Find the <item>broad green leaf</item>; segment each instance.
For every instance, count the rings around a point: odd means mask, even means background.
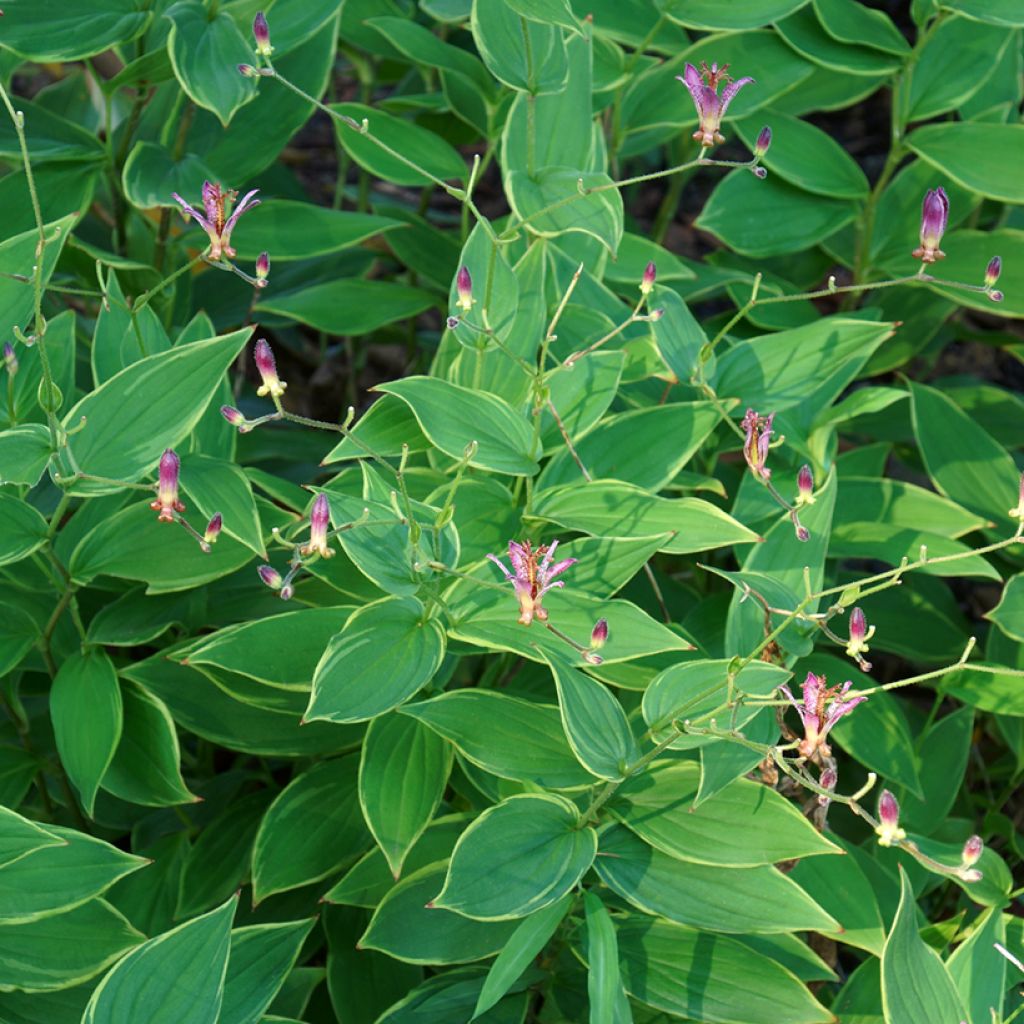
[[[30,161],[34,167],[51,161],[59,163],[70,162],[79,163],[103,160],[103,147],[94,134],[46,108],[19,97],[17,108],[23,115]],[[0,156],[14,163],[21,163],[20,142],[8,116],[0,124]],[[5,240],[0,248],[0,252],[9,257],[19,251],[33,254],[39,237],[38,228],[34,227]],[[18,280],[7,280],[3,293],[20,293],[25,312],[19,320],[26,318],[33,307],[32,289]],[[53,225],[49,225],[46,233],[47,239],[53,239],[51,258],[55,261],[71,226],[78,218],[77,214],[65,218],[59,237],[55,237]],[[33,264],[29,255],[28,263],[23,259],[17,267],[4,267],[6,271],[31,276]],[[43,278],[48,281],[51,265]],[[30,236],[33,240],[30,247],[26,244]]]
[[[0,492],[0,520],[3,524],[3,529],[0,533],[0,566],[17,562],[27,557],[44,545],[47,539],[47,522],[37,510],[26,502],[6,492]]]
[[[267,557],[262,535],[262,528],[250,482],[239,467],[231,462],[196,453],[185,455],[181,461],[181,487],[206,522],[217,512],[223,516],[223,534],[233,537],[263,559]]]
[[[557,25],[573,31],[579,31],[579,22],[572,13],[568,0],[508,0],[508,5],[517,13],[530,20]]]
[[[304,717],[309,721],[355,722],[369,720],[405,702],[427,684],[437,671],[445,654],[445,634],[437,618],[428,618],[419,600],[409,597],[388,597],[358,610],[330,642],[315,669],[309,705]]]
[[[1002,1017],[1006,986],[1007,961],[995,947],[995,943],[1006,945],[1006,932],[1001,911],[994,906],[979,918],[967,939],[960,944],[946,962],[947,969],[969,1014],[969,1024],[990,1024],[994,1015],[997,1020]]]
[[[775,24],[775,28],[785,42],[804,57],[827,68],[857,75],[881,75],[897,71],[900,66],[900,56],[864,46],[842,42],[827,32],[815,15],[814,8],[807,6]]]
[[[361,754],[358,784],[359,799],[366,822],[396,877],[400,875],[404,861],[433,818],[447,785],[453,755],[452,746],[436,733],[417,720],[403,715],[388,714],[375,719],[368,728]]]
[[[477,689],[463,689],[443,694],[429,700],[403,706],[401,712],[415,717],[453,743],[468,760],[489,772],[503,778],[533,782],[552,788],[583,786],[593,782],[593,777],[579,765],[566,741],[557,709],[495,692]]]
[[[481,814],[462,835],[454,848],[443,889],[434,901],[435,905],[478,920],[492,921],[523,917],[560,899],[576,885],[593,862],[597,849],[597,832],[581,823],[578,809],[567,799],[548,795],[524,794],[511,797]]]
[[[146,860],[126,853],[100,840],[75,830],[51,825],[50,832],[64,844],[42,848],[0,868],[0,920],[5,925],[34,921],[72,910],[104,892],[122,877],[147,866]]]
[[[867,46],[900,56],[909,53],[910,46],[887,14],[882,11],[864,6],[854,0],[814,0],[813,7],[818,19],[828,34],[840,42]],[[919,72],[920,63],[914,69],[915,78]]]
[[[717,932],[767,934],[806,930],[839,932],[839,923],[785,874],[772,867],[726,868],[681,861],[651,847],[621,825],[614,825],[602,833],[595,868],[602,882],[638,910],[684,924]],[[800,864],[834,863],[835,858],[809,858]]]
[[[986,617],[996,624],[1009,638],[1024,642],[1024,574],[1018,573],[1008,578],[997,606],[987,613]]]
[[[533,912],[521,921],[489,969],[474,1010],[474,1020],[497,1003],[517,980],[546,945],[568,912],[574,900],[573,893],[568,893],[559,900],[542,909]]]
[[[464,312],[457,306],[458,294],[456,278],[451,279],[448,294],[448,310],[458,316],[459,322],[453,333],[460,344],[477,353],[493,345],[489,337],[481,334],[485,324],[492,333],[497,343],[507,342],[515,324],[520,298],[519,282],[502,249],[486,232],[483,224],[478,223],[469,236],[459,256],[459,266],[466,269],[471,275],[473,306],[469,312]]]
[[[757,535],[710,503],[696,498],[665,499],[630,484],[612,480],[595,480],[591,482],[554,488],[536,495],[531,515],[593,536],[637,538],[669,535],[659,550],[679,554],[736,544],[752,543],[758,539]]]
[[[655,285],[652,294],[651,305],[666,312],[654,325],[654,339],[661,357],[678,382],[688,382],[697,370],[700,353],[709,340],[703,329],[684,301],[674,290],[663,285]],[[705,371],[710,377],[715,367],[715,359],[712,353],[705,367]]]
[[[1024,14],[1014,0],[948,0],[946,6],[961,12],[968,17],[1006,27],[1024,27]]]
[[[559,544],[559,557],[574,557],[578,559],[572,570],[572,589],[597,598],[606,599],[619,590],[641,570],[663,543],[664,538],[658,537],[635,539],[581,537]]]
[[[534,95],[558,91],[565,83],[568,68],[566,50],[562,32],[558,27],[525,19],[511,5],[490,3],[486,0],[473,0],[470,25],[477,48],[487,68],[499,81],[512,88]]]
[[[124,164],[121,181],[126,198],[135,206],[141,209],[165,208],[177,212],[181,209],[173,197],[174,192],[187,197],[194,193],[197,181],[215,179],[215,175],[196,154],[186,153],[177,160],[171,148],[149,141],[137,141]],[[206,244],[206,236],[196,234],[196,247],[202,249]],[[127,318],[127,310],[120,310],[115,316],[116,322]]]
[[[435,303],[436,299],[426,291],[386,281],[370,281],[357,278],[347,278],[318,283],[288,292],[271,291],[255,306],[258,312],[269,313],[296,320],[322,331],[342,335],[364,335],[390,323],[414,317]]]
[[[223,376],[251,335],[251,327],[224,336],[179,347],[145,358],[123,369],[78,402],[64,418],[65,429],[79,427],[82,417],[87,421],[69,442],[79,470],[87,474],[132,482],[155,470],[162,451],[181,442],[198,422],[217,389]],[[101,494],[117,489],[111,484],[82,481],[75,485],[74,493]],[[146,423],[146,430],[138,430],[139,423]],[[72,467],[61,470],[69,476]]]
[[[591,1024],[615,1024],[624,1015],[628,1021],[632,1019],[621,980],[617,936],[611,916],[601,899],[593,892],[587,891],[583,894],[586,930],[585,950],[588,969],[587,985]]]
[[[63,767],[79,794],[85,813],[91,817],[97,791],[118,747],[121,737],[123,720],[122,697],[114,665],[104,651],[100,648],[74,655],[61,665],[50,691],[50,715],[57,747]]]
[[[1019,488],[1019,474],[1011,457],[991,436],[947,396],[931,387],[910,381],[912,419],[915,433],[928,474],[939,491],[969,509],[999,525],[1007,523],[1009,509],[1015,504]]]
[[[385,217],[371,214],[337,210],[304,202],[285,199],[270,199],[262,202],[257,211],[240,219],[232,235],[232,244],[241,260],[254,260],[264,251],[270,251],[274,263],[326,255],[355,246],[370,238],[402,227],[401,222]]]
[[[142,687],[129,682],[122,688],[123,726],[119,743],[102,781],[102,788],[125,800],[145,806],[169,806],[194,802],[198,799],[190,792],[181,776],[179,743],[173,719],[165,704]]]
[[[736,169],[720,182],[695,223],[697,227],[714,235],[732,249],[746,256],[758,258],[799,252],[826,239],[852,220],[856,214],[856,206],[846,199],[833,199],[803,191],[770,174],[767,179],[761,180],[746,170]]]
[[[774,960],[733,939],[638,915],[630,915],[618,927],[618,942],[623,982],[627,993],[646,1004],[685,1019],[697,1019],[720,1024],[800,1024],[826,1024],[835,1018],[817,1002],[795,975]]]
[[[41,424],[32,423],[13,427],[0,433],[0,485],[10,484],[34,486],[39,481],[50,459],[51,451],[48,429]]]
[[[958,122],[950,124],[927,125],[917,129],[907,137],[907,145],[924,160],[940,170],[965,188],[987,197],[1013,203],[1024,203],[1024,185],[1019,176],[1013,173],[1013,156],[1024,143],[1024,124],[989,124],[977,122]],[[986,152],[986,161],[972,159],[971,153]]]
[[[19,344],[15,346],[18,368],[16,375],[0,391],[0,419],[27,426],[30,420],[41,425],[45,420],[45,415],[39,405],[40,389],[43,380],[42,357],[38,346],[25,347]],[[52,379],[61,394],[60,400],[54,412],[58,414],[65,409],[74,395],[77,322],[74,311],[68,310],[48,321],[46,333],[46,353]],[[38,448],[34,443],[27,451],[20,453],[20,459],[31,459],[34,464],[38,456]],[[0,283],[0,294],[4,287]],[[31,287],[23,284],[22,288]]]
[[[241,674],[276,687],[308,693],[315,667],[329,641],[342,629],[351,612],[349,607],[333,608],[304,608],[233,625],[201,638],[194,644],[174,654],[175,659],[185,664],[199,666],[206,665]]]
[[[243,37],[234,21],[225,10],[214,14],[206,9],[200,0],[179,0],[164,13],[171,23],[167,46],[174,72],[182,88],[197,105],[213,112],[226,127],[236,110],[256,97],[257,90],[255,80],[239,74],[238,65],[251,62],[253,55],[252,46]]]
[[[582,437],[598,423],[613,401],[620,381],[624,360],[623,353],[616,351],[602,351],[594,353],[574,365],[571,372],[558,373],[550,378],[550,399],[558,413],[565,431],[574,439]],[[560,448],[564,443],[561,432],[549,411],[542,412],[542,441],[547,452]]]
[[[65,913],[52,915],[26,924],[0,925],[0,988],[31,992],[38,992],[71,987],[90,979],[145,939],[124,916],[103,900],[95,899]]]
[[[621,704],[602,684],[556,658],[546,657],[556,684],[563,726],[570,744],[580,763],[593,775],[612,780],[623,778],[629,766],[639,759],[639,750]]]
[[[798,857],[839,852],[837,847],[819,833],[791,802],[765,786],[741,778],[695,809],[690,806],[698,790],[700,769],[694,762],[679,762],[643,774],[623,785],[610,808],[615,817],[655,848],[682,860],[726,867],[753,867]]]
[[[376,144],[375,138],[436,178],[461,181],[467,176],[466,164],[455,149],[439,135],[410,121],[391,115],[379,109],[356,103],[332,104],[332,110],[361,124],[365,119],[369,125],[369,134],[365,135],[351,125],[335,123],[339,141],[355,162],[374,176],[401,185],[423,186],[431,183],[430,178]]]
[[[104,978],[92,995],[82,1019],[82,1024],[134,1024],[142,1007],[150,1024],[175,1024],[187,1020],[192,1024],[216,1024],[222,1003],[230,943],[231,925],[239,897],[234,896],[220,907],[147,941],[122,959]]]
[[[782,18],[804,5],[808,0],[745,0],[740,6],[717,3],[713,0],[660,0],[658,6],[671,20],[686,27],[704,30],[732,30],[757,28]]]
[[[4,46],[35,62],[69,62],[96,55],[114,46],[129,42],[145,29],[152,17],[145,4],[136,0],[83,0],[70,9],[62,0],[9,0],[4,9]]]
[[[948,970],[939,957],[918,935],[917,908],[909,878],[901,869],[901,897],[898,911],[885,945],[881,960],[883,1004],[886,1024],[934,1024],[938,1021],[965,1021],[967,1015]]]
[[[773,174],[778,174],[787,182],[807,192],[844,199],[861,199],[867,196],[869,186],[863,171],[848,153],[827,133],[803,120],[775,111],[766,111],[736,122],[736,130],[751,151],[763,124],[769,122],[773,130],[772,144],[760,162]],[[850,6],[860,8],[850,0]]]
[[[431,445],[422,432],[410,407],[400,399],[390,395],[382,395],[366,411],[350,429],[348,435],[322,459],[323,465],[350,459],[367,458],[369,449],[381,456],[401,456],[403,445],[407,445],[411,453],[428,450]]]
[[[5,868],[24,857],[34,852],[45,848],[64,845],[64,841],[54,833],[48,832],[40,825],[22,816],[5,806],[0,806],[0,868]]]
[[[0,618],[0,675],[6,675],[18,666],[38,641],[46,623],[39,622],[22,607],[12,603],[3,603]]]
[[[958,537],[984,526],[987,520],[944,497],[915,484],[900,480],[850,476],[840,474],[835,512],[833,518],[834,527],[859,525],[867,523],[884,523],[899,527],[914,528],[950,538]]]
[[[223,990],[223,1000],[217,1024],[257,1024],[288,976],[315,921],[302,921],[253,925],[232,930],[230,936],[230,950]]]
[[[453,458],[462,459],[470,442],[476,442],[476,449],[469,461],[469,465],[505,474],[531,476],[537,471],[528,421],[497,396],[472,391],[436,378],[412,376],[377,386],[376,390],[396,396],[409,405],[423,431],[437,447]]]
[[[474,920],[439,906],[429,906],[444,882],[447,866],[444,861],[420,869],[398,883],[380,903],[359,943],[359,947],[377,950],[408,963],[439,964],[465,963],[489,957],[503,949],[519,924],[516,920],[492,921]]]
[[[369,838],[360,811],[357,789],[358,762],[354,755],[318,763],[298,776],[280,793],[263,818],[253,848],[253,900],[259,902],[269,896],[323,879],[363,853]]]

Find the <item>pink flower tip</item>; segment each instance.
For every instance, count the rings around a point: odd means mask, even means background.
[[[256,14],[253,23],[253,33],[256,44],[256,51],[261,56],[267,57],[272,54],[273,48],[270,43],[270,36],[268,23],[264,13],[261,11]]]
[[[649,320],[653,322],[659,322],[665,314],[665,309],[662,307],[658,307],[650,312],[648,316]]]
[[[246,424],[246,419],[243,413],[235,407],[227,405],[223,405],[220,409],[220,413],[229,424],[236,427],[241,427]]]
[[[474,301],[472,293],[472,280],[468,267],[462,265],[459,269],[456,277],[457,307],[466,312],[470,311],[473,305]]]
[[[998,290],[992,290],[988,292],[988,296],[991,301],[999,303],[1003,301],[1004,295],[1002,291]]]
[[[282,587],[283,579],[280,573],[270,565],[262,565],[258,567],[258,574],[263,583],[272,589],[277,590]]]
[[[754,151],[755,156],[759,159],[763,157],[770,147],[772,139],[772,129],[768,126],[764,126],[761,130],[755,142]]]
[[[899,817],[900,809],[897,801],[892,792],[886,789],[881,792],[878,804],[878,813],[880,822],[876,829],[879,844],[883,846],[890,846],[904,839],[906,835],[905,831],[899,826]]]
[[[3,361],[8,373],[13,376],[17,373],[19,365],[16,353],[12,345],[8,342],[3,345]]]
[[[211,545],[216,542],[223,527],[223,519],[221,513],[217,512],[211,517],[204,533],[203,540],[205,545]]]
[[[291,583],[287,583],[280,589],[280,596],[282,600],[288,601],[294,596],[294,587]]]
[[[651,260],[647,265],[642,276],[640,288],[641,292],[645,296],[649,295],[652,289],[656,279],[656,264]]]
[[[597,650],[601,648],[606,644],[608,637],[608,624],[606,619],[602,618],[597,621],[592,630],[590,642],[590,650]]]
[[[173,449],[167,448],[159,460],[157,497],[149,507],[159,512],[158,521],[173,522],[175,513],[185,512],[185,507],[178,498],[180,459]]]
[[[814,490],[814,484],[812,472],[809,465],[805,464],[799,470],[797,479],[798,493],[796,501],[796,505],[809,505],[815,503]]]
[[[270,259],[268,251],[262,251],[258,257],[255,264],[255,277],[262,287],[269,278],[270,268]]]
[[[795,527],[796,538],[801,542],[809,542],[811,534],[809,530],[801,524]]]
[[[257,395],[262,396],[269,395],[274,398],[279,398],[287,388],[287,384],[281,381],[278,376],[275,357],[271,348],[266,340],[262,338],[257,340],[254,350],[254,360],[263,383],[257,390]]]
[[[962,867],[967,868],[971,868],[979,861],[984,850],[984,843],[980,836],[973,835],[965,842],[962,853]]]
[[[244,77],[251,78],[258,77],[259,73],[257,69],[251,64],[242,63],[237,65],[237,69],[240,75]]]
[[[939,246],[947,224],[949,207],[948,197],[942,187],[927,192],[923,201],[920,234],[920,246],[911,254],[927,265],[945,257]]]
[[[995,256],[989,262],[986,268],[984,279],[985,287],[990,289],[998,280],[1001,274],[1002,266],[1002,262],[1000,256]]]

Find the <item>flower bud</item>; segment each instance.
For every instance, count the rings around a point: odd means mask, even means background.
[[[862,655],[870,650],[867,642],[875,633],[875,626],[868,627],[865,614],[861,608],[856,607],[851,610],[849,621],[849,641],[846,648],[846,654],[860,663],[865,664]]]
[[[753,174],[760,179],[764,180],[767,176],[767,169],[761,166],[756,166],[751,169]]]
[[[470,273],[467,267],[463,264],[457,273],[456,282],[457,300],[456,305],[465,312],[469,312],[473,306],[474,300],[472,294],[472,281]]]
[[[291,599],[294,594],[294,587],[292,583],[288,582],[283,585],[280,592],[281,599],[286,601]]]
[[[209,550],[209,546],[216,542],[222,529],[223,523],[222,515],[218,512],[213,515],[206,527],[203,538],[203,542],[205,546],[205,550]]]
[[[237,64],[237,70],[243,77],[254,78],[260,76],[258,71],[252,64]]]
[[[274,355],[269,345],[265,339],[259,339],[256,343],[254,351],[254,359],[263,383],[257,390],[257,395],[262,396],[269,395],[276,399],[282,395],[287,387],[287,384],[279,380]]]
[[[253,33],[256,44],[256,51],[260,56],[268,57],[273,53],[273,48],[270,43],[270,38],[268,22],[263,12],[261,11],[256,14],[253,24]]]
[[[277,590],[282,587],[283,579],[279,572],[270,565],[260,565],[257,571],[263,583],[272,589]]]
[[[665,310],[662,306],[651,311],[648,315],[648,319],[652,322],[658,322],[665,314]]]
[[[306,556],[316,554],[326,558],[331,557],[335,552],[327,545],[327,534],[330,523],[330,507],[326,493],[320,493],[314,501],[310,515],[310,538],[308,544],[301,548],[301,553]]]
[[[984,279],[985,287],[990,290],[1000,277],[1002,266],[1000,256],[995,256],[989,262],[986,268]]]
[[[772,140],[772,131],[769,126],[765,126],[761,130],[756,140],[754,148],[754,155],[759,160],[763,157],[768,150]]]
[[[994,302],[1002,302],[1004,298],[1003,292],[999,290],[990,290],[988,294],[989,299]]]
[[[590,645],[590,650],[598,650],[604,646],[608,638],[608,624],[606,619],[602,618],[595,623],[591,634]]]
[[[878,805],[879,824],[875,830],[878,837],[879,845],[888,847],[904,839],[906,835],[905,830],[899,827],[899,806],[893,794],[888,790],[883,790],[880,795]]]
[[[597,666],[603,663],[603,658],[595,652],[589,650],[582,652],[583,659],[589,664]]]
[[[224,405],[220,408],[220,412],[224,419],[231,425],[239,428],[245,425],[246,419],[243,413],[238,409],[232,406]]]
[[[255,266],[255,272],[257,287],[264,288],[268,281],[270,269],[270,260],[268,252],[264,251],[258,256]]]
[[[650,294],[656,279],[656,264],[652,261],[647,264],[642,277],[640,288],[642,295],[646,296]]]
[[[12,377],[17,373],[19,365],[15,350],[11,344],[8,342],[3,345],[3,361],[9,375]]]
[[[804,464],[799,470],[797,479],[798,493],[796,500],[798,506],[813,504],[816,500],[814,496],[814,486],[812,472],[808,464]]]
[[[962,868],[971,868],[978,862],[984,850],[984,843],[979,835],[973,835],[965,842],[962,853]]]
[[[446,321],[446,325],[449,330],[455,330],[459,325],[460,321],[458,317],[454,316],[449,316]]]
[[[172,449],[167,448],[161,457],[159,464],[157,498],[151,503],[150,508],[159,512],[158,521],[173,522],[175,512],[181,513],[185,511],[185,507],[178,498],[178,491],[180,467],[180,459]]]
[[[928,191],[923,202],[920,235],[920,246],[914,250],[912,255],[927,265],[945,257],[939,246],[947,224],[949,207],[948,199],[944,190],[941,187]]]
[[[799,542],[808,542],[810,538],[810,532],[806,527],[799,523],[795,524],[795,534]]]
[[[831,799],[831,795],[834,791],[837,785],[838,777],[836,768],[831,766],[824,769],[819,778],[819,786],[828,791],[829,795],[818,794],[818,805],[827,807]]]

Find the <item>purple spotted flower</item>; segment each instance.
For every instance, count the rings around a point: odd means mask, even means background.
[[[799,746],[801,756],[809,758],[819,751],[825,757],[830,756],[831,751],[826,741],[828,734],[837,721],[865,700],[867,696],[855,696],[847,700],[843,699],[852,684],[848,681],[840,687],[826,687],[826,678],[809,671],[802,687],[802,700],[796,700],[787,686],[783,685],[778,688],[796,709],[804,725],[805,735]]]
[[[308,544],[301,548],[301,553],[307,556],[315,554],[325,558],[333,556],[334,552],[327,542],[327,536],[330,523],[330,506],[326,494],[320,493],[314,501],[310,515],[310,536]]]
[[[766,482],[770,479],[771,471],[766,466],[772,433],[773,413],[765,417],[761,416],[754,410],[748,408],[741,424],[746,434],[743,450],[745,460],[756,477]]]
[[[703,149],[725,141],[720,132],[720,125],[730,103],[742,87],[755,81],[749,76],[733,81],[726,73],[729,65],[718,66],[716,62],[709,67],[703,61],[699,69],[687,62],[683,76],[676,76],[688,89],[695,105],[699,119],[699,129],[693,133],[693,138],[699,140]],[[719,96],[718,85],[723,82],[729,82]]]
[[[555,587],[563,587],[563,581],[553,581],[555,577],[576,562],[575,558],[565,559],[551,565],[559,541],[554,541],[549,545],[541,545],[534,549],[529,541],[521,543],[509,541],[509,559],[513,568],[511,573],[499,558],[492,554],[486,556],[502,570],[506,579],[512,582],[520,607],[519,624],[529,626],[535,617],[540,622],[547,621],[548,615],[542,604],[543,595]]]
[[[178,493],[180,466],[180,459],[172,449],[168,448],[164,451],[159,463],[158,485],[157,498],[151,503],[150,508],[159,512],[158,521],[174,522],[175,514],[185,512],[185,507],[179,500]]]
[[[947,224],[949,207],[948,197],[942,187],[927,192],[923,202],[920,235],[920,246],[912,252],[914,258],[921,260],[923,264],[930,264],[946,256],[939,246]]]
[[[207,233],[210,243],[210,259],[220,260],[223,254],[232,259],[236,254],[230,243],[230,236],[240,216],[261,203],[256,197],[257,189],[248,192],[231,212],[237,196],[237,191],[222,189],[220,185],[205,181],[202,190],[203,215],[176,193],[172,193],[172,198],[181,205],[184,219],[194,218]]]

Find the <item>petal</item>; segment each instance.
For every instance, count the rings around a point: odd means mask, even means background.
[[[183,216],[192,216],[205,230],[209,231],[210,227],[207,218],[199,213],[177,193],[171,193],[172,197],[182,208]]]
[[[509,571],[499,558],[493,554],[488,553],[486,557],[499,567],[507,580],[515,581],[515,577]]]
[[[545,581],[552,579],[577,562],[577,558],[567,558],[557,563],[542,574]]]
[[[225,224],[222,234],[223,240],[227,241],[239,217],[248,210],[260,205],[260,200],[251,198],[257,194],[258,190],[252,190],[243,198]]]
[[[747,85],[756,82],[753,78],[748,76],[728,84],[723,91],[720,100],[719,116],[724,117],[727,109],[733,99],[740,89]]]
[[[819,697],[824,680],[809,671],[802,686],[803,705],[804,709],[810,714],[817,715],[817,708]]]
[[[703,106],[703,96],[705,88],[701,74],[692,64],[686,63],[684,76],[676,76],[687,88],[695,105],[699,117],[703,118],[705,112]]]

